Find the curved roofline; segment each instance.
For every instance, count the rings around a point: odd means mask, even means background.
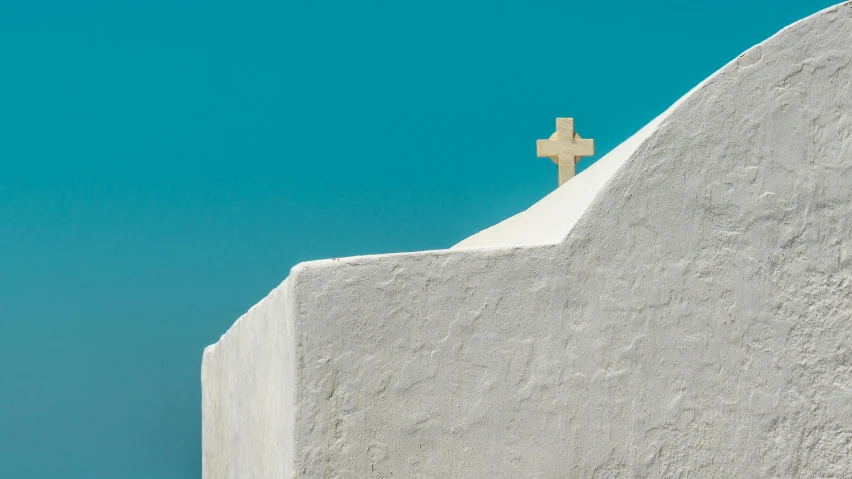
[[[610,180],[622,167],[665,123],[681,104],[720,76],[741,66],[748,66],[756,62],[755,57],[760,58],[763,45],[776,39],[790,29],[821,15],[832,13],[842,6],[850,6],[849,1],[826,8],[786,27],[762,42],[750,48],[715,72],[688,92],[661,114],[581,173],[534,204],[530,208],[473,235],[454,245],[450,249],[498,248],[558,244],[564,240]]]

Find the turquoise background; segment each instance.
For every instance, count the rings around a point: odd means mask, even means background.
[[[0,478],[198,478],[200,474],[200,360],[203,347],[217,340],[239,315],[282,281],[296,262],[327,257],[444,248],[530,205],[556,187],[555,165],[535,157],[534,140],[551,135],[556,116],[574,116],[579,134],[595,138],[599,156],[620,143],[715,70],[786,25],[835,2],[802,0],[596,1],[263,2],[243,1],[48,2],[0,0]]]

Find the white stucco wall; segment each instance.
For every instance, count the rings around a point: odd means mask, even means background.
[[[286,282],[245,315],[203,356],[203,478],[316,478],[811,477],[852,477],[852,6],[844,3],[787,28],[726,66],[661,116],[584,183],[582,173],[533,209],[450,250],[317,261],[295,266]]]
[[[294,477],[293,470],[295,446],[294,437],[294,419],[296,412],[296,359],[297,345],[295,341],[292,280],[288,279],[240,318],[217,343],[206,348],[202,360],[202,466],[204,478],[277,478]]]

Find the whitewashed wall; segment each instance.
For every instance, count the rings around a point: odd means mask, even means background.
[[[735,60],[688,95],[626,147],[601,162],[612,165],[597,188],[589,189],[581,174],[550,197],[548,207],[514,219],[505,235],[499,226],[453,250],[327,260],[297,265],[286,282],[240,319],[220,341],[206,350],[202,361],[204,478],[297,478],[852,477],[852,6],[846,3],[799,22]],[[557,244],[533,246],[552,222],[568,225]],[[571,188],[585,188],[586,203],[554,205]]]

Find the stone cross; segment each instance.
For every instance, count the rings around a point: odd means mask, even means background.
[[[558,185],[561,186],[575,175],[575,164],[584,156],[590,156],[594,154],[594,139],[582,139],[574,130],[574,122],[572,118],[556,118],[556,132],[547,140],[536,140],[537,157],[550,157],[552,161],[558,165]]]

